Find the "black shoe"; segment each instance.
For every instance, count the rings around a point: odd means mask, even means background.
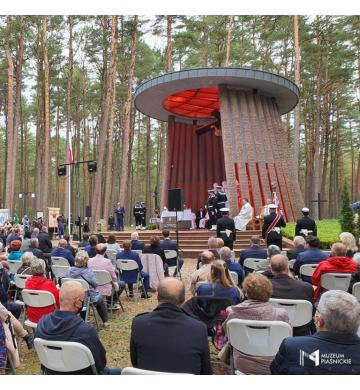
[[[34,342],[34,334],[27,334],[27,335],[23,337],[23,338],[26,343],[27,347],[29,350],[33,348]]]
[[[144,293],[141,294],[141,298],[146,299],[151,298],[152,295],[151,294],[147,292],[146,295],[146,297]]]
[[[129,298],[133,298],[134,297],[134,293],[133,292],[129,292]]]

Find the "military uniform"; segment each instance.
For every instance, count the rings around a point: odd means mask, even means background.
[[[218,191],[215,196],[216,202],[215,206],[216,208],[216,216],[217,218],[221,218],[222,216],[221,209],[226,207],[226,203],[227,199],[226,193],[222,191]]]
[[[210,229],[214,225],[216,225],[216,207],[215,209],[216,204],[216,200],[215,196],[211,195],[210,195],[208,199],[207,206],[208,213],[209,217],[209,219],[207,222],[207,228]]]
[[[143,203],[141,209],[141,224],[143,228],[146,228],[146,207]]]
[[[142,225],[142,207],[140,203],[136,203],[133,210],[133,214],[135,218],[135,222],[136,228],[141,227]]]
[[[217,237],[221,238],[224,242],[224,246],[225,246],[229,247],[232,251],[234,241],[236,241],[236,235],[235,224],[233,219],[226,215],[217,220]],[[231,232],[228,237],[226,233],[226,230],[232,231]]]
[[[273,245],[277,245],[281,250],[282,248],[282,238],[281,227],[285,227],[286,225],[282,215],[276,224],[270,232],[268,233],[266,241],[267,246]],[[271,225],[274,220],[277,216],[276,212],[271,212],[270,215],[264,217],[264,222],[262,232],[262,237],[265,238],[266,234],[266,232]]]
[[[296,224],[295,231],[295,236],[302,236],[305,238],[309,235],[317,236],[317,229],[315,221],[308,216],[304,215],[302,218],[298,219]]]

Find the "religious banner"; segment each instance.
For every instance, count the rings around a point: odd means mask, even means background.
[[[57,219],[60,214],[60,208],[52,207],[48,207],[48,227],[50,228],[54,228],[58,226]]]
[[[3,226],[5,223],[9,218],[10,214],[10,210],[8,209],[0,209],[0,226]]]

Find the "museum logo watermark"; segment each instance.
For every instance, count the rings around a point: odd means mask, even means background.
[[[299,362],[300,366],[305,366],[305,361],[307,360],[312,362],[315,367],[319,366],[320,364],[325,365],[351,365],[351,358],[346,358],[345,354],[339,353],[320,353],[320,350],[316,350],[312,353],[308,353],[300,349],[300,355]]]

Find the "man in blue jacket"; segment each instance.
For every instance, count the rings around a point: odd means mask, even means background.
[[[66,248],[67,246],[67,241],[64,239],[60,239],[59,242],[58,247],[53,249],[52,248],[51,255],[53,257],[62,257],[67,259],[70,265],[70,266],[74,266],[74,258],[70,250]]]
[[[250,240],[250,248],[246,249],[240,251],[240,258],[239,262],[242,267],[244,262],[245,258],[267,259],[267,253],[266,249],[261,248],[260,245],[261,240],[259,236],[252,236]]]
[[[323,294],[319,302],[315,318],[317,331],[314,335],[310,336],[289,337],[283,340],[278,352],[271,364],[271,374],[314,374],[318,375],[329,374],[360,374],[360,338],[356,335],[360,324],[360,305],[356,298],[350,294],[346,292],[338,290],[330,290]]]
[[[318,237],[312,236],[306,236],[306,250],[298,254],[295,262],[293,266],[293,271],[299,276],[300,268],[301,266],[307,264],[316,264],[323,260],[328,259],[329,255],[319,249],[320,245],[320,241]],[[311,277],[309,280],[304,280],[311,283]]]
[[[238,276],[238,286],[241,286],[243,280],[245,276],[245,273],[241,265],[231,260],[231,249],[225,246],[220,249],[219,253],[220,255],[220,259],[224,261],[226,264],[229,271],[235,272]]]
[[[41,338],[50,341],[70,341],[80,343],[89,348],[94,358],[97,371],[101,374],[117,375],[121,375],[121,369],[115,368],[110,368],[106,367],[106,352],[93,325],[83,321],[81,317],[77,315],[82,309],[84,298],[84,290],[81,284],[76,281],[68,281],[61,286],[60,293],[60,309],[43,317],[38,324],[34,338]],[[61,374],[89,374],[92,370],[87,369],[65,373],[61,372]],[[59,372],[55,372],[50,370],[46,370],[48,374],[60,374]]]

